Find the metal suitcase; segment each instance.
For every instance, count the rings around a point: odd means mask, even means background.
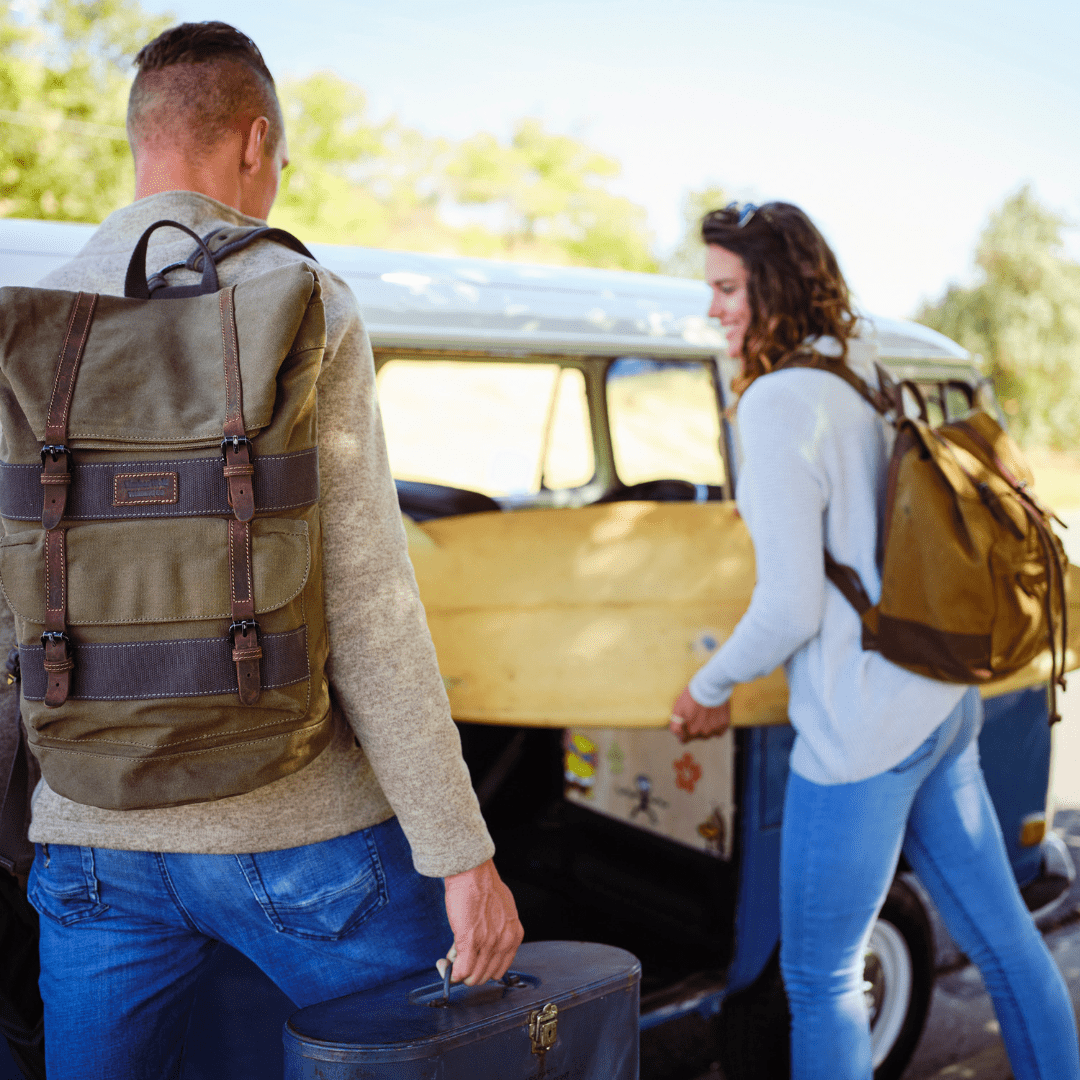
[[[638,1032],[640,963],[631,953],[607,945],[577,942],[535,942],[522,945],[505,980],[477,987],[453,986],[446,1000],[443,985],[422,974],[382,987],[311,1006],[294,1014],[285,1025],[285,1080],[638,1080]]]

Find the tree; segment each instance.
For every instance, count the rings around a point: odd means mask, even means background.
[[[0,14],[0,177],[0,214],[59,220],[97,221],[130,200],[134,180],[124,124],[130,74],[124,68],[138,48],[172,21],[168,16],[151,16],[134,0],[47,0],[36,21],[26,24],[17,21],[9,7]]]
[[[446,169],[450,197],[463,207],[483,207],[491,231],[498,237],[498,253],[506,257],[650,271],[656,269],[643,208],[606,190],[603,183],[618,176],[619,164],[569,136],[549,133],[537,119],[524,119],[518,123],[507,144],[484,132],[461,142]]]
[[[992,215],[978,242],[975,259],[980,279],[972,286],[951,285],[940,299],[923,307],[916,318],[953,338],[974,353],[981,354],[1004,410],[1014,417],[1013,429],[1026,443],[1061,449],[1075,446],[1080,435],[1080,265],[1066,256],[1062,233],[1067,223],[1063,217],[1041,204],[1028,185],[1007,198],[999,210]]]
[[[730,200],[722,187],[711,185],[702,189],[686,191],[683,200],[684,233],[678,244],[661,263],[662,272],[673,276],[703,279],[705,274],[705,251],[700,232],[701,220],[707,212],[727,205]]]
[[[508,143],[482,133],[457,144],[413,130],[395,119],[371,119],[362,90],[328,71],[279,85],[292,164],[286,171],[272,221],[310,240],[644,270],[655,270],[644,210],[606,187],[619,173],[618,163],[570,137],[549,132],[536,120],[521,120]],[[0,12],[0,215],[96,222],[131,199],[134,177],[124,124],[132,55],[174,19],[148,15],[137,0],[48,0],[23,21],[8,7]]]

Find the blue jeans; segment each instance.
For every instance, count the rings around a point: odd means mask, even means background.
[[[453,938],[445,915],[442,882],[415,873],[407,842],[395,818],[376,826],[324,842],[278,851],[240,855],[166,854],[39,844],[29,883],[29,898],[41,915],[41,990],[45,1005],[47,1069],[50,1080],[162,1080],[179,1075],[185,1030],[199,976],[219,942],[226,942],[255,962],[298,1007],[383,984],[431,966],[448,950]]]
[[[1080,1080],[1076,1025],[1065,984],[1019,894],[980,767],[976,741],[983,713],[978,692],[973,689],[922,746],[892,770],[858,783],[822,787],[792,773],[788,781],[783,822],[781,861],[781,966],[792,1015],[792,1080],[872,1080],[868,1014],[862,988],[864,956],[871,930],[893,878],[901,850],[928,891],[956,943],[979,968],[992,1000],[1016,1080]]]

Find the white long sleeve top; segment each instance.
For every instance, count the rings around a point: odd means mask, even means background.
[[[914,751],[953,709],[968,688],[924,678],[861,648],[861,619],[824,573],[823,546],[841,563],[854,567],[874,603],[882,587],[875,554],[892,430],[854,389],[831,373],[794,367],[758,379],[745,391],[736,410],[742,457],[736,500],[752,537],[758,576],[749,608],[728,639],[690,681],[690,694],[699,704],[713,706],[726,702],[736,684],[764,676],[783,663],[790,689],[789,717],[797,733],[790,765],[799,776],[823,785],[858,782],[892,768]],[[849,365],[872,383],[873,345],[856,339],[849,346]]]

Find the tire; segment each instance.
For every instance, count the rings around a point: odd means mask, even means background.
[[[921,1035],[930,1005],[934,976],[932,927],[920,899],[908,885],[898,879],[893,883],[871,935],[865,969],[865,987],[871,1019],[871,1043],[876,1080],[898,1080],[911,1057]],[[727,999],[716,1022],[719,1056],[727,1080],[788,1080],[790,1073],[790,1018],[777,952],[753,985]]]

